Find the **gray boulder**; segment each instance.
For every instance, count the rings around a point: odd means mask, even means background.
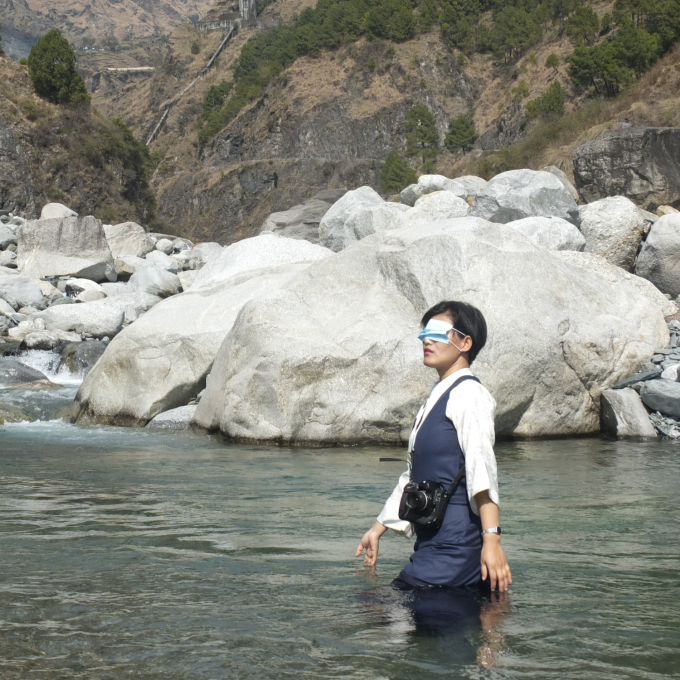
[[[129,256],[121,256],[123,257],[116,258],[114,262],[115,271],[119,279],[123,281],[128,281],[130,277],[140,269],[144,267],[149,266],[149,262],[145,259],[139,257]]]
[[[619,270],[611,275],[617,284],[586,266],[575,266],[562,257],[588,254],[539,250],[522,235],[503,224],[470,224],[471,217],[373,234],[335,256],[315,263],[280,289],[246,304],[220,348],[193,422],[197,427],[243,441],[352,443],[371,441],[396,444],[408,441],[413,416],[431,388],[434,375],[422,365],[422,350],[417,338],[420,317],[427,308],[443,299],[459,299],[480,306],[489,326],[489,338],[473,368],[497,400],[496,432],[521,436],[567,435],[600,431],[600,392],[638,369],[669,337],[662,308],[651,303],[663,296],[642,280],[643,292],[630,280],[637,278]],[[601,259],[605,270],[618,270]]]
[[[52,276],[69,276],[91,279],[95,281],[115,280],[116,276],[112,257],[101,222],[93,217],[69,217],[61,219],[42,219],[30,222],[18,230],[18,267],[22,273],[37,278],[46,278]]]
[[[173,252],[174,248],[173,241],[166,238],[162,238],[157,241],[155,245],[156,250],[164,254],[169,255]]]
[[[19,322],[17,326],[9,329],[8,334],[9,338],[14,341],[20,341],[30,334],[39,331],[44,331],[46,327],[44,321],[41,319],[26,319]]]
[[[182,266],[175,260],[163,252],[158,250],[155,250],[147,255],[145,259],[148,264],[176,274],[182,271]]]
[[[618,438],[644,438],[657,439],[657,434],[638,393],[634,389],[627,388],[619,390],[610,389],[604,390],[601,395],[601,422],[603,431],[607,432]]]
[[[635,270],[636,275],[645,278],[653,283],[664,293],[670,294],[672,298],[676,298],[680,293],[680,231],[680,214],[669,214],[661,217],[653,224],[650,231],[637,259]]]
[[[75,414],[79,423],[98,422],[125,425],[143,425],[160,413],[185,404],[202,390],[216,354],[224,338],[231,329],[241,307],[250,300],[280,287],[309,265],[291,264],[264,270],[250,271],[214,285],[189,291],[163,301],[113,339],[101,360],[85,379],[76,397]]]
[[[194,282],[197,276],[198,272],[197,270],[188,270],[178,273],[177,275],[180,280],[183,292],[189,289]]]
[[[179,279],[176,274],[154,266],[147,266],[134,273],[128,282],[128,287],[131,292],[136,292],[145,293],[163,298],[175,295],[181,291],[181,284]]]
[[[580,197],[576,188],[572,184],[565,173],[560,169],[553,165],[552,165],[541,168],[541,171],[550,173],[559,179],[575,201],[578,202]]]
[[[107,343],[96,340],[90,341],[69,343],[62,349],[60,361],[57,372],[60,375],[69,375],[77,377],[84,377],[96,363],[102,355],[107,347]]]
[[[11,229],[4,224],[0,224],[0,250],[4,251],[10,244],[17,244],[17,237],[13,229]]]
[[[575,201],[559,179],[550,173],[523,169],[504,172],[491,179],[477,195],[471,211],[471,215],[499,223],[507,223],[531,216],[558,217],[572,221],[577,207]]]
[[[470,175],[455,178],[456,182],[464,186],[467,192],[468,196],[476,197],[477,194],[483,190],[487,183],[487,181],[479,177]]]
[[[319,226],[319,244],[336,252],[344,248],[345,238],[345,224],[355,210],[384,203],[383,199],[370,187],[364,186],[352,191],[349,191],[332,206],[320,221]]]
[[[27,276],[18,275],[16,276],[0,276],[0,298],[4,300],[12,306],[15,310],[27,306],[31,306],[42,309],[47,306],[48,303],[44,296],[40,287],[36,281]]]
[[[219,243],[213,242],[204,242],[196,245],[191,249],[193,254],[196,254],[206,263],[220,256],[224,249]]]
[[[465,200],[468,195],[468,189],[461,183],[456,180],[452,180],[442,175],[423,175],[418,178],[418,182],[405,188],[400,195],[400,199],[402,203],[408,206],[414,206],[417,200],[426,195],[435,192],[444,191],[448,191]]]
[[[509,222],[508,226],[520,232],[536,245],[547,250],[560,250],[583,251],[587,242],[582,233],[571,223],[557,217],[528,217],[523,219]]]
[[[599,254],[616,266],[632,271],[639,246],[642,240],[645,225],[645,221],[634,203],[622,196],[617,196],[600,200],[579,207],[580,229],[586,240],[586,251]]]
[[[0,359],[0,385],[6,387],[35,382],[49,382],[47,376],[41,372],[25,365],[17,360],[4,357]]]
[[[106,282],[101,284],[101,289],[105,292],[107,297],[126,294],[130,292],[128,289],[127,284],[123,282]]]
[[[644,383],[640,391],[640,397],[643,403],[650,409],[654,411],[658,411],[665,415],[675,419],[680,419],[680,383],[666,380],[652,380]]]
[[[147,423],[146,428],[155,429],[161,429],[184,430],[188,428],[196,410],[196,405],[186,405],[166,411],[157,415]]]
[[[104,230],[108,244],[114,259],[127,257],[142,258],[153,250],[156,246],[153,240],[139,224],[132,222],[126,222],[116,225],[104,225]]]
[[[383,202],[378,204],[360,208],[352,212],[345,224],[342,236],[336,236],[336,244],[342,242],[342,249],[374,233],[385,231],[405,226],[408,214],[413,210],[404,204]]]
[[[191,287],[194,290],[223,281],[250,270],[255,270],[297,262],[310,262],[333,256],[331,251],[321,246],[310,243],[304,240],[290,239],[271,234],[261,234],[255,237],[242,240],[224,249],[218,257],[211,260],[199,271]]]
[[[0,267],[15,268],[17,267],[17,256],[15,252],[8,249],[0,252]]]
[[[469,214],[470,210],[468,203],[453,192],[443,190],[430,193],[423,196],[416,201],[415,206],[404,215],[407,224],[414,224],[418,222],[427,222],[445,219],[465,217]],[[396,223],[395,227],[400,226]]]
[[[40,219],[58,219],[70,217],[77,217],[79,213],[77,213],[61,203],[47,203],[42,209]]]
[[[330,207],[346,193],[344,189],[338,190],[326,190],[315,195],[303,203],[295,206],[285,211],[270,214],[261,227],[261,233],[274,233],[287,238],[304,239],[316,244],[319,242],[319,223]]]
[[[103,299],[107,297],[106,293],[102,290],[85,290],[75,296],[74,300],[78,303],[88,302],[92,302]]]
[[[680,128],[659,128],[629,127],[606,132],[597,139],[580,145],[573,154],[575,184],[584,200],[591,202],[610,196],[626,196],[644,209],[654,211],[660,205],[677,203],[680,199]]]

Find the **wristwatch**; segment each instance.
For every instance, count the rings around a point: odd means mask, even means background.
[[[482,535],[487,534],[492,534],[490,533],[496,534],[500,536],[501,534],[501,528],[502,527],[498,526],[497,527],[493,527],[486,529],[482,531]]]

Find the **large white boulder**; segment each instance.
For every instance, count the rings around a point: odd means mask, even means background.
[[[508,171],[493,177],[477,195],[470,214],[498,223],[506,223],[532,216],[555,216],[565,219],[574,218],[577,207],[576,202],[558,178],[547,172],[523,169]]]
[[[345,247],[345,224],[355,210],[385,203],[383,199],[370,187],[364,186],[355,190],[349,191],[335,203],[331,207],[321,220],[319,224],[319,244],[337,252]]]
[[[128,283],[128,289],[132,292],[136,292],[145,293],[163,298],[175,295],[181,291],[181,283],[176,274],[154,266],[146,266],[136,271],[131,277]]]
[[[139,224],[132,222],[126,222],[116,225],[104,225],[105,234],[112,254],[114,258],[131,257],[142,258],[153,250],[156,246],[153,240]]]
[[[124,326],[136,320],[148,310],[159,302],[161,298],[144,293],[130,293],[94,301],[77,304],[53,306],[44,311],[32,314],[29,320],[42,319],[47,330],[55,330],[72,331],[82,334],[88,334],[95,338],[112,337],[118,333]]]
[[[404,443],[408,438],[415,412],[427,395],[436,376],[422,365],[422,348],[416,337],[422,312],[441,299],[459,299],[479,306],[489,326],[489,340],[473,368],[498,402],[496,425],[497,433],[530,436],[582,434],[599,431],[600,392],[636,370],[669,338],[662,308],[651,304],[653,292],[643,293],[622,274],[615,287],[600,273],[572,264],[564,257],[588,254],[540,250],[512,228],[497,224],[478,224],[470,229],[470,217],[378,233],[363,240],[335,257],[316,263],[281,289],[245,305],[219,351],[206,390],[195,414],[194,425],[237,439],[279,442],[363,442]]]
[[[664,293],[670,294],[674,298],[680,295],[680,213],[663,215],[653,224],[636,262],[635,273],[653,283]]]
[[[159,250],[154,250],[147,255],[145,259],[148,264],[176,274],[182,271],[182,265],[176,260]]]
[[[409,224],[413,224],[420,221],[428,222],[437,220],[464,217],[468,215],[470,211],[468,203],[453,192],[443,190],[430,193],[423,196],[417,200],[414,207],[405,216]]]
[[[621,195],[602,199],[579,207],[580,229],[586,240],[586,251],[602,255],[608,261],[631,272],[643,236],[645,221],[637,207],[633,202]]]
[[[254,237],[242,240],[224,249],[218,257],[210,260],[198,273],[191,287],[192,290],[224,281],[244,272],[297,262],[310,262],[329,257],[334,254],[328,249],[303,240],[283,237],[270,233],[265,233]]]
[[[116,276],[113,260],[101,222],[90,215],[86,217],[68,217],[60,219],[42,219],[30,222],[18,229],[18,268],[22,273],[37,278],[46,278],[52,276],[69,276],[91,279],[95,281],[115,280]]]
[[[22,307],[30,306],[38,308],[42,308],[48,305],[38,282],[27,276],[18,275],[16,276],[0,276],[0,298],[9,303],[13,308],[18,309]]]
[[[455,178],[456,182],[463,185],[467,192],[468,196],[472,196],[476,197],[477,194],[483,190],[487,183],[487,181],[482,178],[472,175],[467,175]]]
[[[47,203],[42,209],[40,219],[59,219],[69,217],[77,217],[78,213],[64,205],[59,203]]]
[[[407,215],[412,211],[408,206],[398,203],[383,202],[378,204],[358,208],[352,212],[345,223],[342,235],[336,237],[335,244],[342,242],[342,249],[367,236],[374,233],[399,228],[406,225]]]
[[[587,242],[582,233],[571,223],[558,217],[539,217],[533,216],[507,223],[507,226],[514,228],[525,236],[536,245],[547,250],[560,250],[583,251]]]
[[[556,166],[552,165],[541,168],[541,171],[550,173],[559,179],[577,203],[579,199],[579,195],[577,190],[569,180],[566,174]]]
[[[418,199],[430,193],[441,191],[448,191],[465,200],[468,195],[468,189],[461,183],[456,180],[450,179],[442,175],[423,175],[418,178],[417,184],[410,185],[403,190],[400,195],[400,199],[403,204],[413,207]]]
[[[203,388],[215,356],[242,306],[250,300],[280,287],[309,265],[289,264],[268,269],[246,272],[219,283],[186,292],[163,301],[113,339],[99,362],[87,376],[76,397],[75,410],[78,422],[100,422],[124,425],[143,425],[160,413],[185,404]]]

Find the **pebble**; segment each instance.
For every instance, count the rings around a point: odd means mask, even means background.
[[[652,356],[651,361],[654,363],[660,363],[665,359],[664,355],[656,354]]]

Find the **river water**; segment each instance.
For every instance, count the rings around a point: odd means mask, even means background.
[[[404,465],[381,457],[404,458],[402,449],[314,449],[224,445],[218,439],[189,434],[116,428],[79,428],[61,421],[78,385],[64,376],[61,389],[41,392],[2,390],[0,400],[41,417],[36,423],[0,426],[0,679],[62,679],[169,678],[187,680],[231,678],[427,678],[638,679],[680,677],[680,512],[676,496],[680,472],[680,446],[672,443],[629,443],[590,439],[498,444],[497,453],[501,483],[503,544],[513,571],[513,584],[507,598],[481,599],[458,594],[413,600],[387,587],[408,558],[412,543],[393,534],[384,537],[376,571],[367,570],[352,554]]]

